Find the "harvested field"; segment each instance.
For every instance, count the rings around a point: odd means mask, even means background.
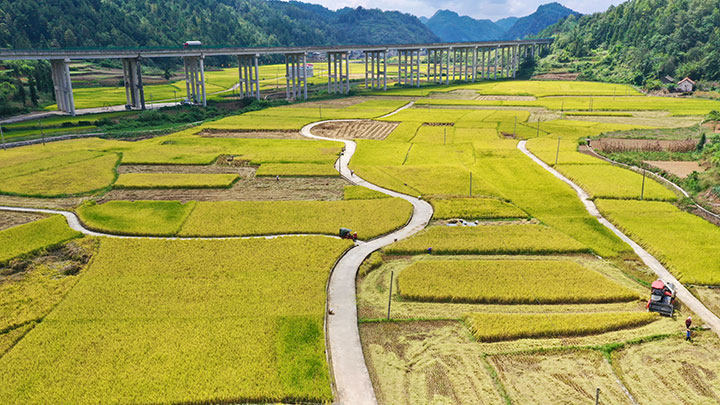
[[[240,178],[230,189],[176,189],[156,190],[152,189],[124,190],[113,190],[104,195],[98,202],[117,200],[173,200],[182,202],[195,201],[272,200],[343,200],[344,188],[348,183],[340,178],[302,178],[284,177],[279,179],[258,177],[250,179]]]
[[[503,400],[482,360],[482,348],[470,340],[461,323],[453,321],[435,321],[430,322],[396,323],[365,323],[360,325],[361,341],[379,404],[451,403],[458,404],[501,404]]]
[[[627,387],[639,403],[655,403],[661,397],[665,403],[699,404],[720,403],[720,342],[712,332],[697,334],[693,343],[684,342],[682,337],[674,337],[658,341],[631,346],[613,354],[613,363]]]
[[[46,216],[39,214],[16,212],[0,211],[0,231],[19,225],[29,223],[43,218]]]
[[[694,150],[697,145],[697,141],[693,140],[664,140],[642,139],[602,138],[597,140],[592,141],[592,147],[604,152],[613,153],[631,151],[658,151],[681,152],[686,152]]]
[[[570,404],[593,403],[597,388],[601,388],[601,398],[603,404],[631,404],[629,398],[623,393],[610,365],[605,361],[602,354],[596,351],[574,351],[562,353],[502,355],[488,357],[489,362],[496,368],[499,378],[513,402],[521,404]],[[649,386],[654,387],[660,384],[654,383]],[[638,369],[644,370],[645,366]]]
[[[546,74],[542,74],[533,76],[531,80],[557,81],[573,81],[578,79],[579,73],[548,73]]]
[[[206,129],[197,135],[207,138],[244,138],[267,139],[305,139],[298,131],[290,130],[285,131],[279,130],[257,131],[240,131],[222,130]]]
[[[715,287],[699,286],[693,286],[692,289],[693,294],[697,297],[714,313],[720,317],[720,287],[714,286]]]
[[[375,121],[369,120],[367,121],[358,121],[332,122],[319,125],[312,129],[316,135],[336,139],[363,139],[384,140],[400,123],[393,122]]]
[[[672,174],[680,178],[685,178],[693,172],[697,172],[700,173],[705,171],[706,169],[699,165],[698,162],[692,161],[644,161],[642,162],[655,167]]]
[[[88,197],[75,197],[53,198],[45,198],[23,197],[16,196],[0,195],[0,205],[13,206],[32,208],[64,209],[72,209],[88,199]]]
[[[691,116],[672,116],[669,112],[661,111],[631,111],[630,117],[614,116],[599,116],[598,113],[589,113],[583,116],[583,113],[573,113],[581,115],[573,115],[571,120],[596,122],[610,124],[621,124],[661,128],[685,128],[697,125],[699,118]]]
[[[117,170],[118,174],[137,173],[160,173],[205,174],[237,174],[241,177],[248,178],[253,177],[255,172],[256,168],[251,166],[243,166],[235,167],[215,164],[213,165],[120,165]]]
[[[513,96],[491,95],[485,95],[481,96],[477,96],[476,100],[491,101],[533,101],[538,99],[533,96]]]

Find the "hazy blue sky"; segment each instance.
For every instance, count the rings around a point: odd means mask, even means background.
[[[362,6],[366,8],[379,8],[385,10],[396,10],[422,16],[430,17],[439,9],[448,9],[456,12],[461,15],[468,15],[475,18],[495,20],[510,16],[525,16],[535,11],[539,5],[548,3],[553,0],[452,0],[444,1],[422,0],[299,0],[306,2],[319,4],[332,9]],[[616,5],[624,2],[624,0],[563,0],[559,2],[567,7],[586,14],[605,10],[611,5]]]

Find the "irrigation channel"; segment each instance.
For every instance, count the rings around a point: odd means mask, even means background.
[[[660,278],[667,282],[675,284],[676,290],[676,295],[685,305],[702,319],[714,332],[720,336],[720,318],[705,307],[703,303],[690,293],[655,257],[602,216],[597,207],[586,192],[579,186],[540,159],[529,151],[526,147],[526,141],[524,140],[519,142],[518,147],[522,152],[547,171],[573,188],[589,213],[594,217],[602,224],[609,229],[630,246],[646,265]]]

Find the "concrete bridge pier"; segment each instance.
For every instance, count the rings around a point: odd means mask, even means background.
[[[451,48],[431,48],[427,50],[427,61],[428,65],[427,72],[427,79],[429,82],[440,83],[449,83],[449,57]]]
[[[123,59],[123,75],[126,94],[126,107],[145,110],[146,109],[142,76],[142,71],[141,58],[127,58]]]
[[[259,100],[260,98],[259,81],[259,54],[253,55],[238,55],[239,73],[239,83],[238,88],[240,97],[245,98],[253,97]]]
[[[365,87],[372,89],[380,89],[387,90],[387,50],[382,51],[364,51],[365,55]]]
[[[328,93],[346,94],[350,91],[349,72],[349,51],[342,51],[340,52],[330,52],[327,54],[328,68]],[[366,70],[367,68],[367,59],[366,61]]]
[[[301,53],[291,53],[285,54],[286,74],[286,98],[289,100],[296,100],[302,97],[305,101],[307,98],[306,55],[305,51]]]
[[[478,62],[478,47],[473,48],[472,57],[472,69],[471,73],[472,77],[472,82],[474,83],[475,82],[477,78]]]
[[[496,80],[497,80],[498,76],[498,58],[500,54],[500,47],[498,47],[494,49],[494,64],[493,79]]]
[[[420,85],[420,49],[398,49],[398,80],[400,84],[417,86],[418,88]]]
[[[517,71],[519,67],[519,54],[520,52],[518,48],[518,45],[516,45],[512,48],[513,50],[513,73],[512,77],[516,79],[517,73]]]
[[[184,58],[186,79],[187,101],[197,104],[207,105],[204,72],[204,56],[189,56]]]
[[[75,116],[74,97],[72,91],[72,85],[68,63],[70,59],[51,59],[51,70],[54,89],[58,110],[68,113]]]

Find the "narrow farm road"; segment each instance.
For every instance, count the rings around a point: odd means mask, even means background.
[[[358,324],[355,281],[358,268],[367,256],[373,252],[398,240],[409,237],[425,228],[433,215],[433,208],[428,202],[383,188],[368,182],[356,175],[349,169],[348,165],[356,150],[356,142],[349,140],[341,140],[345,145],[345,151],[336,164],[336,168],[344,178],[355,184],[395,197],[404,199],[413,205],[413,214],[408,224],[394,232],[350,249],[337,263],[330,277],[328,288],[327,309],[334,314],[326,316],[327,347],[329,360],[334,379],[337,404],[376,404],[377,402],[366,364],[360,340]],[[313,135],[312,130],[315,126],[329,122],[353,121],[351,120],[333,120],[313,123],[302,128],[301,134],[311,139],[338,141],[338,140]]]
[[[586,192],[576,184],[533,154],[526,147],[526,141],[524,140],[519,142],[518,147],[522,152],[547,171],[573,188],[589,213],[596,218],[602,224],[609,229],[625,242],[631,246],[634,251],[653,272],[660,278],[675,285],[677,292],[677,296],[681,301],[704,321],[714,332],[720,336],[720,318],[706,308],[704,304],[696,298],[653,256],[637,243],[618,229],[618,228],[601,215],[597,207]]]

